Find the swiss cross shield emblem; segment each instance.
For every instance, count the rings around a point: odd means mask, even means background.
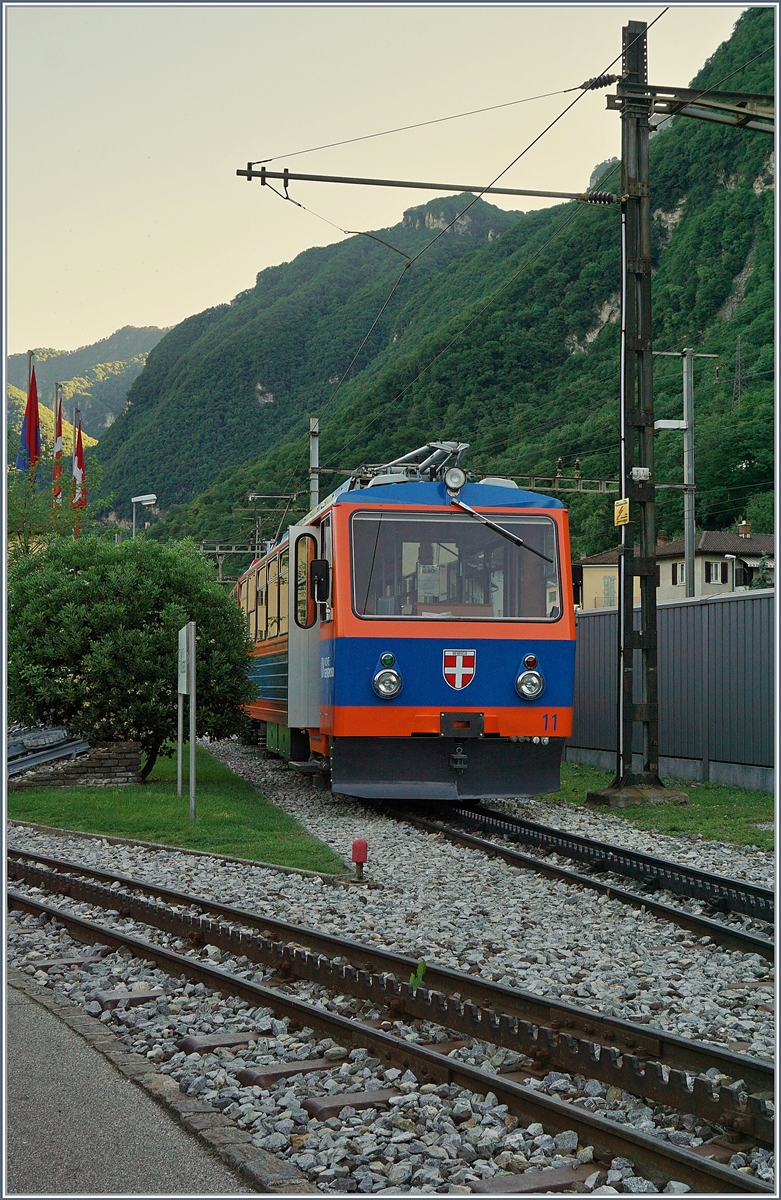
[[[446,682],[456,690],[463,690],[474,678],[476,666],[476,651],[472,649],[467,650],[457,649],[444,649],[443,654],[443,674]]]

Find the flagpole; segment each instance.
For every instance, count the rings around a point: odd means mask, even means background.
[[[55,382],[54,413],[54,440],[52,466],[52,504],[57,508],[62,509],[62,468],[63,450],[62,407],[62,386],[60,382]]]
[[[52,507],[55,503],[54,496],[55,477],[54,473],[56,469],[57,418],[58,396],[59,383],[55,380],[53,392],[53,435],[52,458],[52,492],[51,499]]]

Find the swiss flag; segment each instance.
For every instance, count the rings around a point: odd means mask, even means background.
[[[476,667],[476,652],[473,648],[469,650],[453,649],[444,649],[443,654],[443,674],[447,683],[456,690],[463,690],[474,678]]]

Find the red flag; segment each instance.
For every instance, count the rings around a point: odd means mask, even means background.
[[[53,497],[53,503],[59,507],[62,507],[62,464],[63,442],[62,417],[62,396],[59,392],[56,413],[53,470],[52,475]]]
[[[22,426],[20,450],[16,460],[16,467],[20,470],[33,472],[41,457],[41,445],[37,385],[34,366],[31,366],[27,402]]]
[[[71,504],[72,508],[86,508],[87,502],[81,420],[80,414],[75,432],[75,442],[73,460],[72,497]]]

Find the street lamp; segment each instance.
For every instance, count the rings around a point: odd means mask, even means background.
[[[133,496],[131,500],[133,507],[133,518],[132,537],[135,538],[136,534],[136,504],[140,504],[149,507],[155,504],[157,500],[157,495],[153,493]]]
[[[736,562],[736,555],[730,554],[725,554],[725,559],[732,561],[732,588],[731,590],[734,594],[736,581],[735,582]]]

